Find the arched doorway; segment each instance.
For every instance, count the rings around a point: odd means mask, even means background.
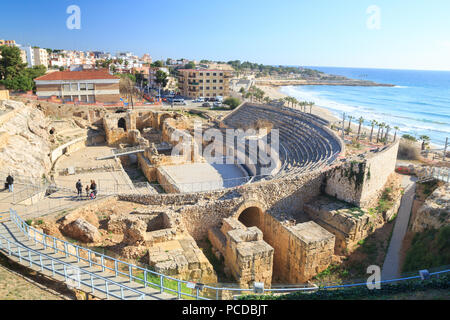
[[[127,130],[126,125],[126,120],[124,118],[120,118],[118,121],[118,126],[119,128],[123,128],[125,132]]]
[[[261,222],[262,215],[262,211],[259,207],[251,206],[253,207],[249,207],[242,211],[243,212],[239,215],[238,220],[247,227],[253,227],[255,226],[261,229],[262,221]]]

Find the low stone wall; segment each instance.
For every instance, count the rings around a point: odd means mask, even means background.
[[[428,197],[423,205],[415,212],[411,218],[409,227],[412,232],[422,232],[427,229],[439,229],[442,227],[450,224],[450,184],[446,184],[436,189],[429,197]]]
[[[305,205],[305,211],[313,221],[336,236],[334,253],[339,255],[351,253],[355,249],[358,242],[373,233],[378,229],[384,226],[386,222],[390,221],[397,213],[401,203],[401,197],[397,194],[397,199],[389,210],[383,215],[375,213],[370,213],[366,210],[350,206],[346,203],[334,200],[327,197],[321,197]]]

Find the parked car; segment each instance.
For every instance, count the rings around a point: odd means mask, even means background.
[[[209,108],[211,107],[211,104],[206,102],[207,103],[203,103],[202,106],[202,107]]]
[[[216,107],[222,107],[223,106],[222,102],[217,101],[215,102],[214,102],[213,106]]]
[[[177,98],[179,99],[174,99],[172,100],[174,105],[187,105],[187,104],[184,99],[181,99]]]
[[[201,97],[198,98],[192,101],[195,103],[201,103],[205,102],[205,98]]]

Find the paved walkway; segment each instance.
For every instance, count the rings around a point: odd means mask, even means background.
[[[402,185],[405,189],[405,193],[402,199],[400,208],[399,209],[388,250],[382,269],[382,280],[387,280],[396,278],[400,276],[400,252],[407,229],[414,199],[416,185],[415,184],[415,178],[408,176],[403,176]]]

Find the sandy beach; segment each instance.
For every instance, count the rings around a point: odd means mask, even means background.
[[[312,109],[312,114],[319,116],[328,121],[335,124],[340,126],[342,123],[342,117],[340,119],[333,115],[331,111],[325,108],[314,105]],[[266,96],[272,99],[282,99],[289,96],[279,91],[283,87],[277,86],[256,86],[265,92]],[[353,134],[358,131],[359,124],[354,122],[358,119],[353,119],[351,126]],[[370,135],[371,127],[365,126],[363,125],[361,128],[361,133],[365,132],[368,137]],[[389,137],[393,138],[394,131],[392,127],[389,133]],[[348,126],[348,117],[346,117],[345,122],[345,128],[349,127]],[[378,129],[375,125],[373,133],[376,136]],[[309,107],[307,107],[307,111],[309,112]]]

